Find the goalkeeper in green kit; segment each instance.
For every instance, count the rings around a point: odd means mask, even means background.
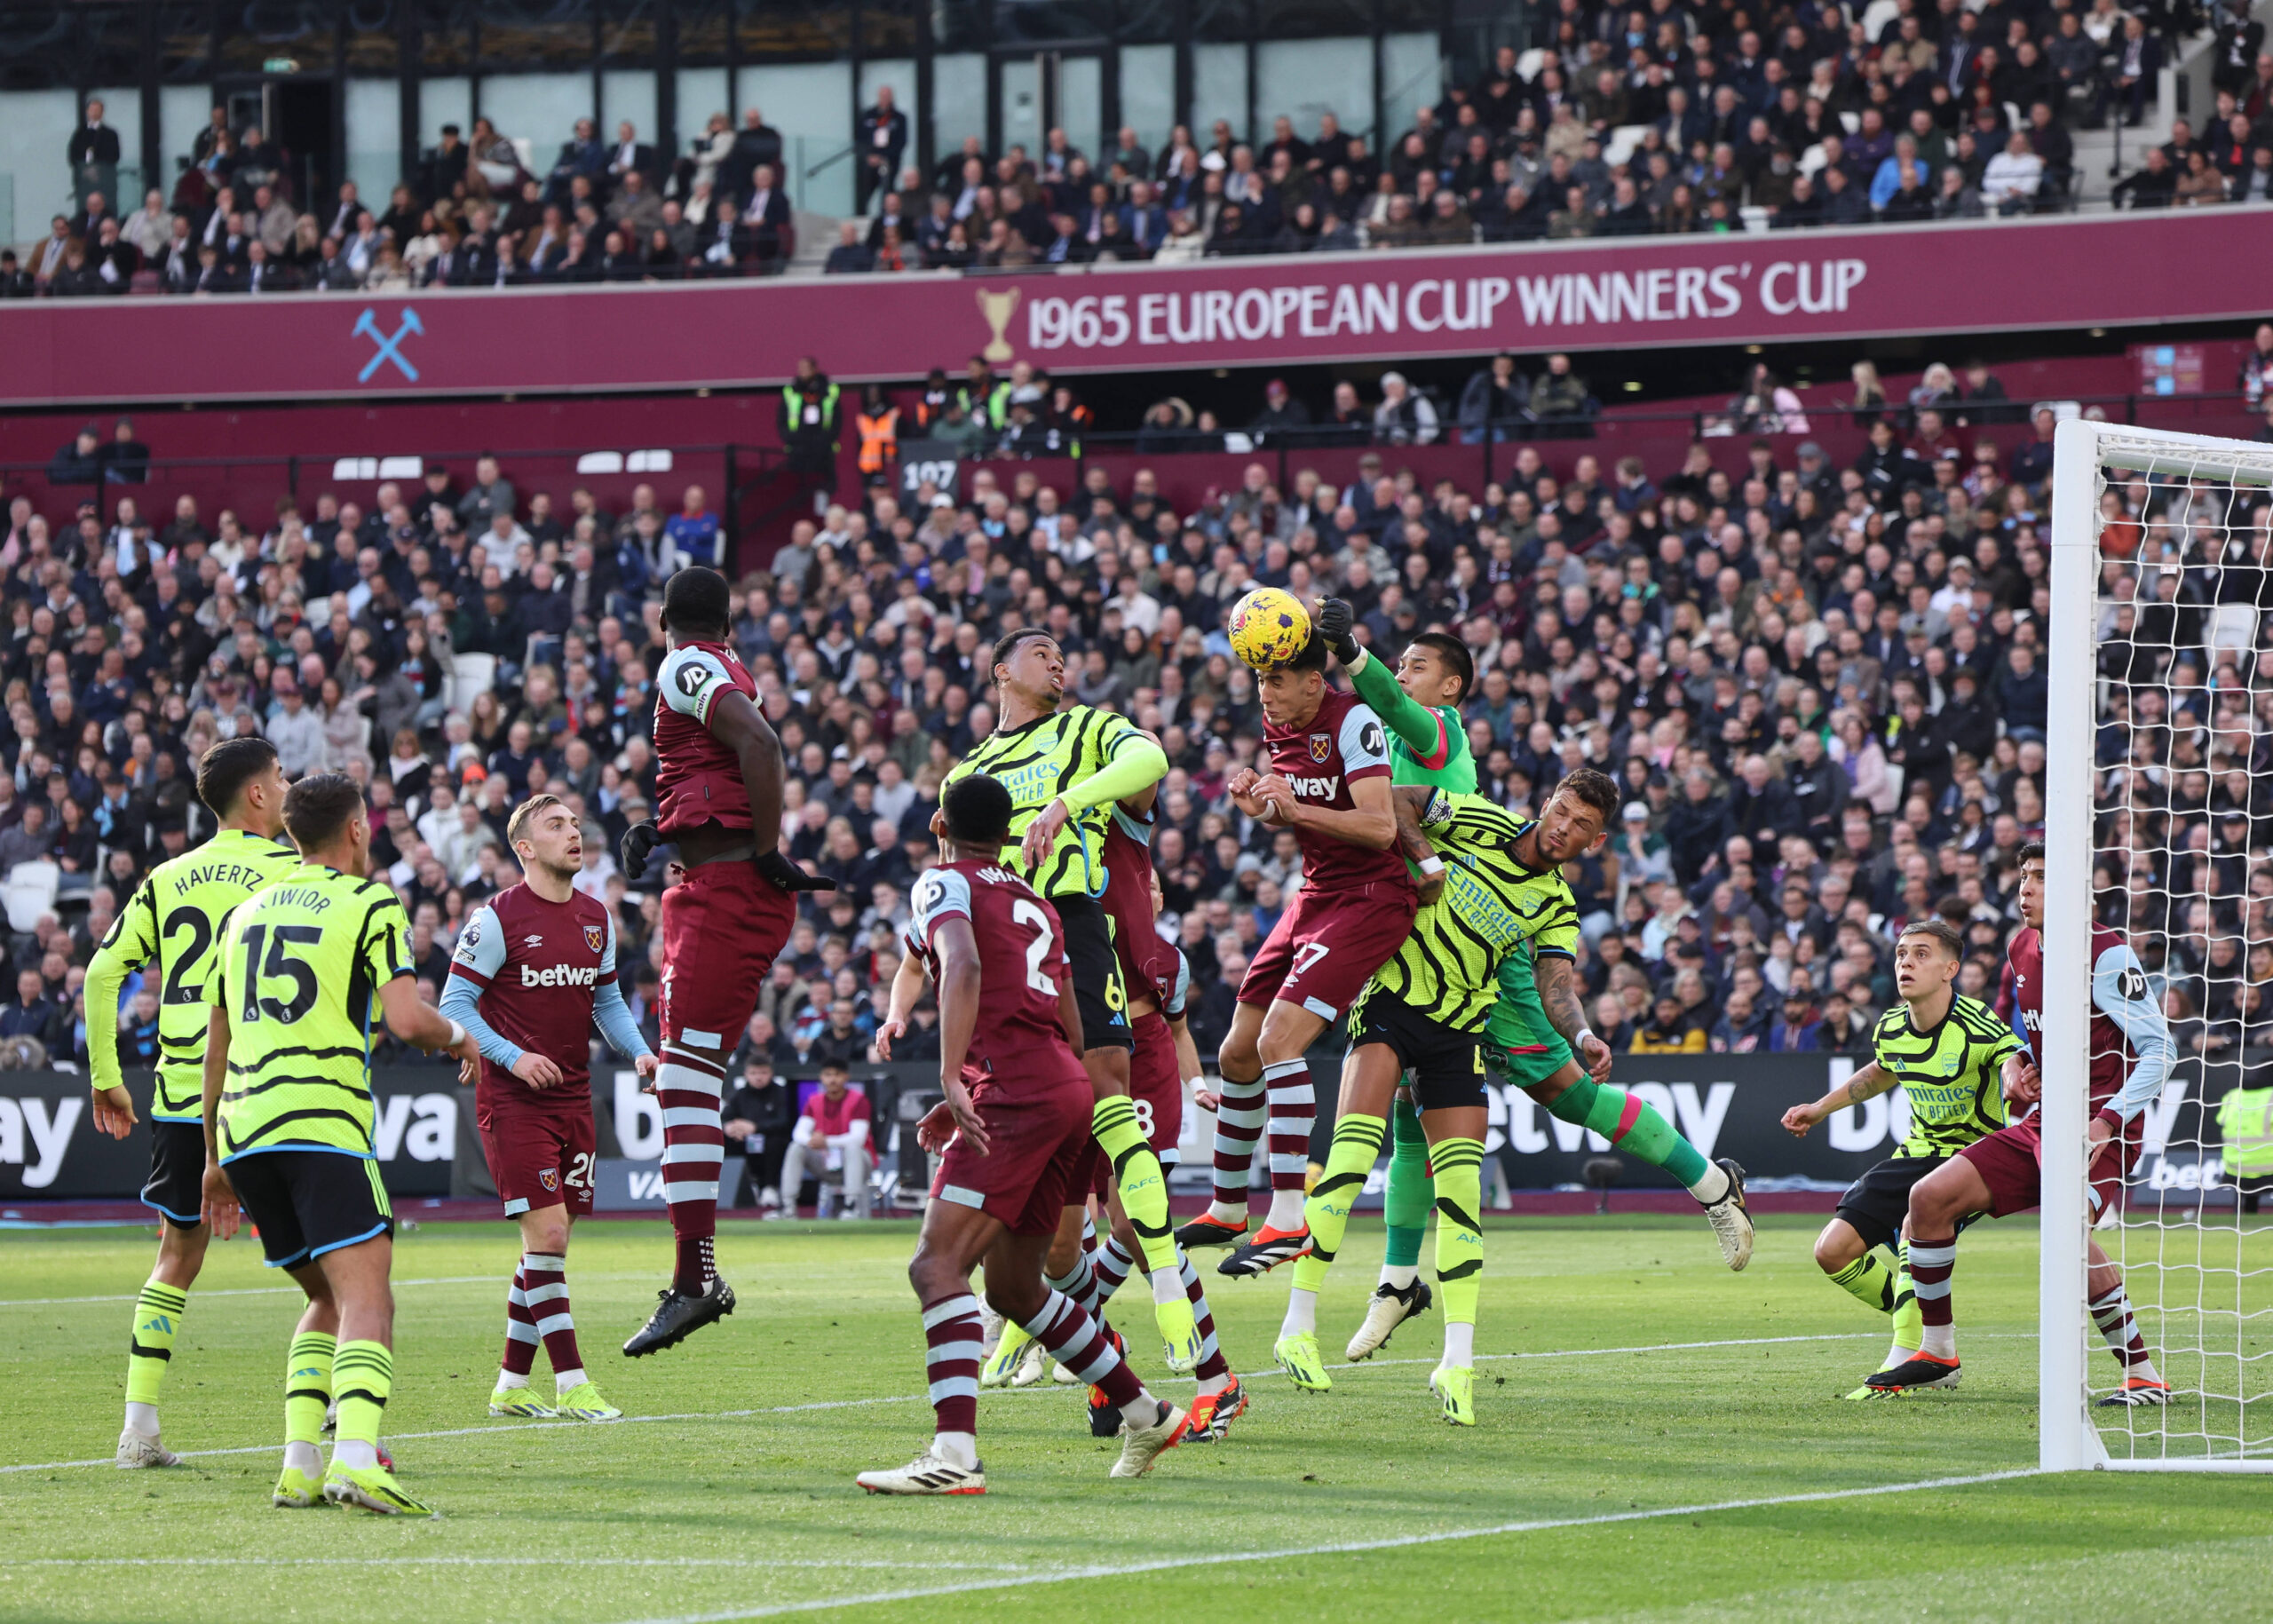
[[[1623,1152],[1667,1170],[1704,1204],[1729,1268],[1742,1271],[1752,1255],[1753,1228],[1745,1205],[1741,1170],[1733,1161],[1710,1162],[1655,1110],[1606,1081],[1612,1058],[1605,1043],[1582,1031],[1578,1046],[1582,1075],[1566,1085],[1553,1081],[1572,1051],[1547,1018],[1532,955],[1519,949],[1501,963],[1498,1001],[1487,1020],[1482,1052],[1489,1067],[1524,1089],[1555,1118],[1589,1128]],[[1374,709],[1391,734],[1392,784],[1434,786],[1460,795],[1476,792],[1477,774],[1459,708],[1474,679],[1473,658],[1459,638],[1442,632],[1423,632],[1406,646],[1393,671],[1361,648],[1351,635],[1353,611],[1344,601],[1327,598],[1318,606],[1314,625],[1362,700]],[[1419,1115],[1402,1092],[1392,1110],[1392,1149],[1384,1198],[1387,1242],[1384,1264],[1365,1321],[1347,1345],[1347,1359],[1363,1360],[1386,1343],[1398,1324],[1431,1306],[1430,1288],[1417,1278],[1420,1251],[1435,1197]],[[1574,974],[1571,961],[1558,958],[1542,972],[1566,983]]]

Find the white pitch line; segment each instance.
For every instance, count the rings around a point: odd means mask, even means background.
[[[299,1568],[313,1565],[355,1567],[517,1567],[534,1566],[587,1568],[728,1568],[746,1571],[756,1566],[825,1569],[855,1568],[904,1572],[912,1565],[907,1560],[792,1559],[768,1556],[760,1563],[749,1558],[695,1557],[498,1557],[445,1554],[433,1556],[262,1557],[69,1557],[0,1559],[0,1572],[31,1567],[255,1567]],[[1025,1573],[1035,1571],[1016,1563],[939,1561],[926,1555],[921,1561],[924,1567]]]
[[[1848,1489],[1818,1491],[1573,1517],[1536,1519],[1476,1527],[1250,1552],[1212,1553],[1121,1565],[1105,1565],[772,1604],[752,1608],[642,1620],[639,1624],[730,1624],[734,1621],[1093,1579],[1113,1578],[1196,1567],[1263,1562],[1417,1547],[1457,1541],[1964,1486],[2035,1477],[2042,1469],[2028,1468]]]

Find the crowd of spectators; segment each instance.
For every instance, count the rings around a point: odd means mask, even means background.
[[[2214,25],[2214,103],[2198,129],[2183,119],[2110,194],[2117,205],[2159,207],[2273,199],[2273,58],[2244,0],[2119,7],[2116,0],[1896,0],[1867,10],[1814,0],[1758,18],[1734,0],[1559,1],[1543,51],[1501,49],[1477,83],[1453,86],[1380,148],[1325,113],[1308,134],[1279,115],[1263,140],[1216,120],[1203,143],[1182,124],[1155,150],[1127,127],[1094,156],[1053,129],[1037,151],[966,138],[929,171],[906,165],[909,123],[887,86],[859,116],[853,148],[860,219],[843,221],[824,269],[841,273],[1209,257],[1742,229],[1746,209],[1776,229],[1984,217],[2071,208],[2080,193],[2072,128],[2140,121],[2167,50]],[[781,135],[752,107],[739,129],[721,112],[676,160],[622,122],[610,140],[582,118],[548,166],[482,117],[465,139],[455,123],[384,201],[345,182],[332,196],[297,200],[284,155],[257,125],[234,131],[218,107],[170,200],[154,188],[124,218],[115,191],[118,143],[96,101],[69,142],[78,211],[57,217],[24,263],[0,257],[0,297],[103,295],[139,288],[182,294],[670,280],[778,272],[796,248]]]
[[[1952,384],[1875,416],[1865,450],[1843,467],[1794,437],[1752,439],[1731,467],[1699,440],[1677,466],[1603,465],[1583,442],[1525,442],[1506,479],[1479,490],[1420,481],[1384,447],[1341,489],[1301,467],[1282,491],[1258,463],[1228,493],[1180,511],[1148,469],[1118,483],[1097,464],[982,464],[962,490],[852,488],[736,582],[733,631],[785,749],[784,844],[840,889],[809,898],[743,1046],[795,1076],[862,1054],[885,995],[941,775],[993,724],[987,647],[1008,627],[1043,624],[1067,649],[1074,697],[1122,710],[1160,736],[1171,762],[1155,846],[1171,933],[1193,962],[1199,1045],[1214,1049],[1245,965],[1302,880],[1295,840],[1241,818],[1223,787],[1260,745],[1255,685],[1221,633],[1227,606],[1259,582],[1353,602],[1362,639],[1384,651],[1426,627],[1455,630],[1477,663],[1465,713],[1484,792],[1521,808],[1582,762],[1614,772],[1628,797],[1611,845],[1569,869],[1585,923],[1581,970],[1596,1028],[1621,1049],[1859,1050],[1890,995],[1890,944],[1905,921],[1940,911],[1965,930],[1964,991],[1992,994],[2013,910],[2016,854],[2044,820],[2050,411],[2010,454],[1976,425],[2010,421],[2003,390]],[[510,808],[538,788],[562,794],[587,821],[582,887],[616,912],[632,1010],[653,1035],[659,898],[615,872],[617,839],[652,807],[660,582],[689,558],[725,562],[701,490],[668,514],[651,487],[613,513],[583,489],[530,492],[487,456],[380,490],[370,510],[329,495],[253,519],[179,498],[162,520],[131,479],[54,512],[13,495],[0,546],[0,608],[14,629],[0,663],[11,728],[0,749],[0,875],[51,877],[55,900],[10,940],[17,995],[0,1028],[59,1060],[83,1055],[80,986],[88,954],[145,872],[210,828],[189,789],[194,761],[218,738],[261,732],[291,772],[344,771],[368,786],[377,860],[411,911],[417,972],[432,997],[470,908],[516,875],[502,832]],[[2202,1048],[2273,978],[2261,836],[2273,812],[2273,693],[2245,679],[2273,593],[2273,512],[2178,479],[2111,486],[2102,667],[2123,688],[2100,733],[2104,836],[2136,853],[2101,875],[2150,969],[2211,1023],[2187,1029]],[[2194,892],[2251,898],[2248,919],[2178,903],[2180,852],[2219,872]],[[128,986],[129,1048],[154,1044],[154,986]],[[928,1052],[929,1013],[900,1052]],[[73,448],[104,465],[95,432]]]

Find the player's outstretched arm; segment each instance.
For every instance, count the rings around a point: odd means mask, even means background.
[[[92,1118],[97,1129],[115,1138],[125,1138],[138,1118],[124,1083],[118,1058],[116,1033],[120,990],[128,973],[153,961],[156,939],[154,902],[147,881],[122,912],[90,961],[83,993],[92,1099]]]
[[[1392,786],[1392,807],[1398,820],[1398,848],[1401,855],[1417,869],[1419,895],[1423,906],[1436,901],[1444,888],[1444,863],[1421,828],[1420,817],[1432,792],[1425,786]]]
[[[1849,1080],[1815,1102],[1791,1106],[1783,1115],[1782,1125],[1796,1137],[1804,1138],[1810,1129],[1836,1112],[1890,1091],[1897,1084],[1897,1078],[1875,1061],[1853,1073]]]
[[[2137,1059],[2121,1090],[2102,1110],[2127,1123],[2160,1094],[2176,1056],[2175,1044],[2162,1010],[2154,999],[2150,982],[2132,949],[2126,944],[2111,947],[2102,954],[2094,967],[2092,988],[2094,1006],[2118,1024],[2134,1051]]]
[[[1572,1046],[1582,1066],[1597,1084],[1608,1077],[1612,1058],[1609,1046],[1589,1030],[1572,959],[1559,953],[1538,955],[1535,966],[1535,983],[1542,1008],[1552,1026]]]
[[[907,1025],[923,989],[925,978],[922,958],[912,951],[903,953],[891,987],[886,1017],[877,1026],[873,1047],[876,1061],[890,1062],[891,1042],[906,1032]]]
[[[379,989],[383,1018],[391,1035],[430,1053],[451,1052],[463,1061],[472,1061],[480,1052],[471,1031],[418,998],[414,981],[407,972],[384,983]]]
[[[1431,770],[1443,766],[1450,753],[1451,741],[1441,715],[1406,693],[1390,666],[1358,646],[1346,633],[1340,642],[1328,643],[1360,699],[1372,708],[1390,733],[1405,743],[1422,768]],[[1341,601],[1328,598],[1320,605],[1323,612]],[[1327,623],[1322,612],[1319,623],[1323,633]]]
[[[1126,799],[1156,785],[1167,773],[1170,765],[1162,748],[1152,736],[1130,725],[1124,725],[1107,763],[1047,804],[1028,824],[1022,840],[1022,858],[1030,871],[1044,860],[1067,822],[1075,814],[1089,808]]]

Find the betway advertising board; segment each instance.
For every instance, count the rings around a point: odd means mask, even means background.
[[[2019,220],[1211,259],[1196,265],[1060,267],[970,275],[938,273],[499,289],[0,302],[0,406],[629,391],[780,384],[809,353],[839,382],[906,379],[978,353],[1000,368],[1021,357],[1062,373],[1407,360],[1420,357],[1881,337],[2256,318],[2270,310],[2263,266],[2273,260],[2273,209],[2230,208]]]

